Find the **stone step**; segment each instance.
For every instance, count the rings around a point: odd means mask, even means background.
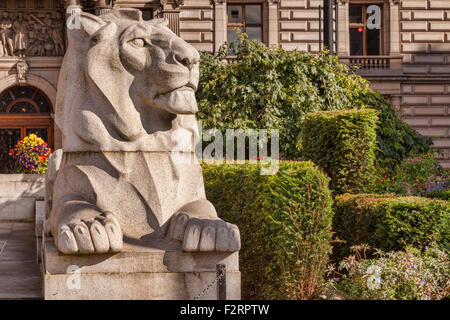
[[[40,269],[40,265],[36,263],[36,246],[35,227],[33,222],[0,222],[0,299],[42,299],[42,278]]]

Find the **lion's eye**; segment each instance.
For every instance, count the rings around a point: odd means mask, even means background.
[[[128,42],[135,47],[140,48],[144,47],[146,43],[144,39],[140,38],[136,38],[130,41]]]

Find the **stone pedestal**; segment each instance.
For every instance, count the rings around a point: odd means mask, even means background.
[[[170,300],[193,299],[199,295],[206,287],[216,279],[216,264],[226,264],[226,282],[227,300],[240,299],[240,273],[238,267],[238,253],[187,253],[179,250],[167,251],[151,248],[132,245],[124,243],[124,251],[114,254],[78,255],[66,255],[60,254],[55,246],[52,238],[43,238],[43,244],[42,259],[44,299],[53,300],[71,299],[76,300],[96,299],[103,300],[133,299],[148,300]],[[198,300],[217,300],[217,280]]]

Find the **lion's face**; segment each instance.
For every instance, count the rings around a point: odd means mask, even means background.
[[[139,104],[159,107],[171,113],[180,114],[192,114],[197,112],[197,105],[194,93],[197,88],[199,77],[199,54],[193,47],[177,36],[161,22],[153,22],[141,21],[128,26],[120,36],[119,41],[120,59],[125,69],[135,77],[134,83],[139,85],[131,85],[130,92],[131,98],[140,100]]]
[[[80,51],[74,55],[86,58],[86,70],[89,76],[102,91],[113,105],[119,109],[130,103],[125,100],[127,95],[138,111],[154,107],[161,109],[173,114],[193,114],[197,112],[197,105],[194,94],[199,80],[199,55],[196,49],[172,32],[167,26],[167,21],[160,19],[155,19],[148,21],[143,20],[139,10],[131,9],[119,9],[98,17],[85,13],[81,14],[81,30],[70,30],[69,39],[70,46],[69,51]]]
[[[196,122],[193,116],[197,111],[197,105],[194,93],[199,80],[199,54],[194,48],[176,35],[167,26],[167,22],[160,19],[144,21],[139,10],[131,9],[114,9],[108,13],[98,16],[83,12],[75,17],[74,27],[68,29],[68,47],[59,76],[56,112],[56,122],[63,131],[65,147],[74,150],[170,150],[170,145],[173,141],[169,131],[180,126],[196,132]]]

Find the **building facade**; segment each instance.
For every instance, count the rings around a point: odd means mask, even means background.
[[[0,173],[5,172],[8,162],[8,151],[20,139],[33,131],[43,137],[54,149],[61,146],[60,132],[53,122],[58,76],[65,49],[65,19],[80,8],[90,13],[99,14],[112,8],[137,8],[142,11],[144,20],[162,16],[168,20],[170,28],[200,51],[217,52],[224,43],[235,39],[235,30],[239,29],[248,34],[250,38],[260,41],[269,46],[275,46],[290,50],[317,52],[321,49],[321,9],[324,0],[98,0],[0,0]],[[403,119],[424,135],[432,137],[435,146],[441,150],[439,158],[444,167],[450,167],[450,0],[337,0],[334,12],[334,48],[342,62],[359,67],[358,73],[371,81],[373,87],[385,95],[402,111]]]

